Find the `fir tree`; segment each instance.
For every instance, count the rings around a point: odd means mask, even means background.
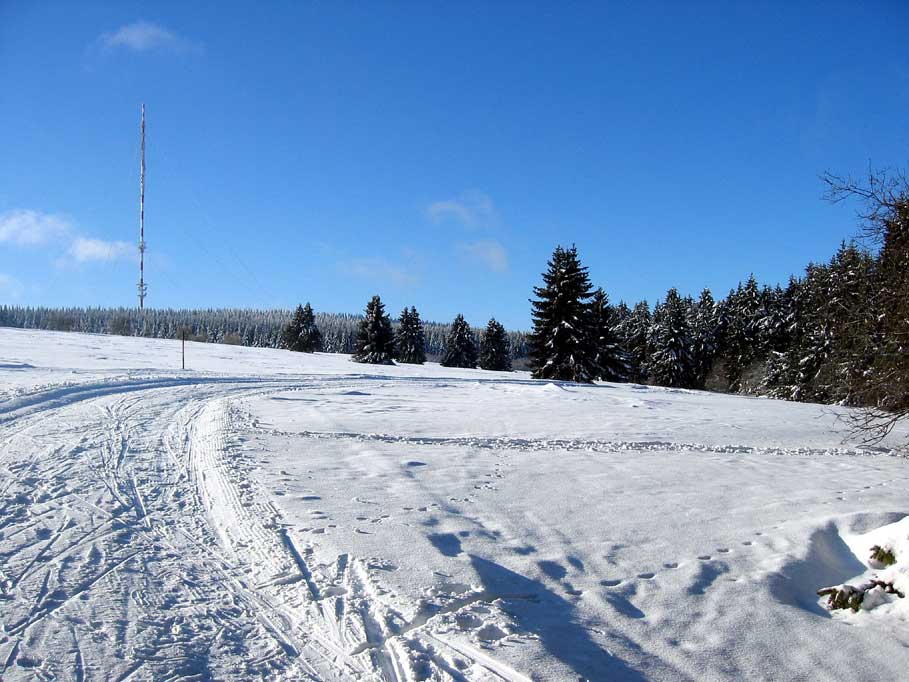
[[[582,266],[575,247],[566,250],[559,246],[555,250],[548,264],[548,270],[543,275],[544,286],[534,288],[536,299],[531,302],[534,328],[530,337],[532,365],[533,378],[591,382],[597,374],[590,334],[589,307],[588,302],[591,297],[591,286],[586,268]]]
[[[480,362],[480,368],[485,370],[500,371],[512,371],[512,364],[509,340],[504,327],[493,318],[489,321],[481,341]]]
[[[414,306],[408,310],[405,306],[401,314],[399,327],[395,336],[396,354],[396,359],[400,362],[408,364],[424,364],[426,358],[425,349],[426,343],[424,331],[421,319]]]
[[[722,346],[726,377],[731,391],[739,391],[742,386],[742,381],[745,371],[754,360],[765,355],[765,346],[761,326],[765,313],[761,292],[752,274],[744,286],[740,283],[735,291],[731,292],[725,303],[726,321]]]
[[[364,319],[360,321],[357,332],[355,352],[352,357],[352,361],[373,364],[393,364],[394,348],[394,338],[390,318],[386,315],[384,305],[381,301],[379,296],[374,296],[367,305]]]
[[[316,324],[313,311],[308,301],[305,306],[298,306],[292,319],[284,329],[282,337],[282,345],[286,348],[293,351],[312,353],[322,349],[322,336]]]
[[[694,385],[698,388],[703,388],[712,367],[717,349],[717,337],[719,330],[719,321],[718,308],[709,289],[705,288],[701,293],[697,303],[692,307],[689,318],[692,340],[692,357],[694,365]]]
[[[644,383],[647,378],[647,360],[649,356],[648,340],[652,323],[652,318],[649,306],[646,300],[637,303],[628,316],[618,327],[622,345],[630,364],[630,371],[629,380],[639,383]]]
[[[476,340],[470,327],[462,315],[458,314],[452,323],[447,340],[446,350],[440,365],[447,367],[476,368],[478,356]]]
[[[691,388],[696,384],[695,364],[691,354],[692,345],[688,323],[686,305],[674,288],[669,290],[665,300],[654,317],[654,328],[652,336],[652,352],[649,363],[651,381],[657,385],[682,388]]]
[[[601,287],[594,292],[590,307],[590,331],[594,349],[594,361],[597,379],[613,382],[621,382],[628,381],[630,370],[629,363],[614,330],[615,316],[607,295]]]

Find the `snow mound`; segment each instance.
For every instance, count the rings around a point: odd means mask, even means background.
[[[780,602],[820,615],[845,619],[855,624],[866,623],[868,612],[875,610],[874,620],[883,621],[894,617],[909,622],[909,601],[899,596],[909,594],[909,515],[899,512],[880,512],[876,513],[859,513],[831,520],[811,533],[803,556],[791,557],[779,570],[770,576],[769,586],[772,596]],[[845,598],[860,591],[862,598],[853,611],[847,608],[832,608],[828,593],[818,598],[819,589],[835,589]],[[890,559],[884,562],[874,559],[876,552],[879,557],[883,551]]]

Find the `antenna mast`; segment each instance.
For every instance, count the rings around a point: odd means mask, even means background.
[[[138,246],[139,254],[139,275],[138,289],[139,309],[143,310],[147,288],[144,281],[144,253],[146,247],[144,237],[144,204],[145,182],[145,106],[143,102],[141,109],[140,183],[139,219],[140,237]]]

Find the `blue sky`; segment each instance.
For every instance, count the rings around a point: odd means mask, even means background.
[[[576,244],[594,279],[614,300],[656,299],[672,286],[692,295],[707,285],[719,296],[753,271],[761,282],[784,281],[811,260],[825,260],[855,229],[854,207],[825,204],[819,172],[863,173],[869,167],[906,166],[909,145],[909,57],[904,48],[909,6],[906,2],[590,3],[487,2],[263,3],[0,2],[0,302],[54,305],[135,305],[139,106],[148,109],[147,305],[285,307],[309,299],[318,310],[356,312],[377,292],[394,312],[413,303],[427,319],[448,320],[461,311],[477,326],[493,315],[514,329],[529,327],[529,297],[555,244]]]

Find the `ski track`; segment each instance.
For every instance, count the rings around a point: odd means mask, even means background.
[[[249,483],[243,459],[232,450],[241,414],[234,405],[237,398],[323,385],[331,381],[355,386],[387,376],[272,380],[237,377],[130,376],[15,393],[0,406],[0,679],[118,680],[291,679],[409,682],[425,678],[427,661],[434,680],[529,680],[466,643],[445,638],[426,627],[436,615],[450,614],[482,600],[492,603],[497,596],[481,592],[411,609],[417,615],[408,623],[399,615],[405,605],[386,604],[366,559],[330,552],[294,536],[267,495]],[[413,657],[420,658],[421,673],[415,672]]]
[[[739,445],[686,443],[663,441],[646,441],[563,439],[533,439],[502,436],[492,437],[461,436],[441,437],[413,436],[372,433],[298,431],[258,428],[276,436],[316,440],[334,439],[367,442],[397,443],[421,446],[455,446],[481,449],[531,452],[564,450],[609,453],[652,451],[669,452],[694,452],[741,455],[790,456],[810,457],[815,456],[882,457],[908,458],[909,454],[904,450],[872,446],[852,448],[798,448],[756,447]]]

